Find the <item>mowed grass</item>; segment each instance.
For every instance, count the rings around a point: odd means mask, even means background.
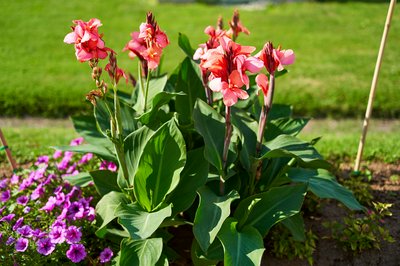
[[[104,25],[100,29],[108,46],[117,51],[120,66],[136,75],[137,62],[131,60],[121,50],[130,38],[130,32],[138,30],[140,23],[144,21],[146,12],[152,9],[161,27],[169,36],[171,44],[165,51],[163,70],[170,73],[184,57],[177,44],[178,33],[182,32],[190,38],[193,47],[206,41],[207,36],[202,32],[207,25],[214,25],[218,16],[222,15],[227,23],[236,6],[208,6],[200,4],[162,4],[141,0],[86,1],[76,0],[63,1],[53,0],[19,0],[15,1],[0,1],[0,24],[1,28],[0,49],[0,116],[34,116],[63,117],[91,108],[84,100],[84,95],[93,88],[88,64],[76,62],[73,47],[63,43],[64,36],[70,31],[71,21],[75,19],[88,20],[93,17],[100,18]],[[295,50],[297,59],[294,65],[289,67],[290,73],[277,81],[275,102],[293,104],[297,113],[317,117],[327,116],[340,117],[346,116],[361,117],[364,112],[388,5],[384,3],[321,3],[312,2],[261,6],[257,8],[239,7],[242,22],[251,32],[250,36],[241,35],[237,41],[244,45],[255,45],[259,51],[267,40]],[[400,105],[398,100],[400,80],[399,48],[400,38],[400,16],[396,9],[393,19],[381,71],[374,111],[376,117],[400,117]]]
[[[15,158],[21,163],[29,161],[34,161],[36,157],[40,155],[51,154],[55,151],[49,147],[60,145],[68,145],[71,140],[79,136],[74,132],[71,122],[64,120],[33,120],[4,120],[0,120],[3,125],[1,127]],[[336,120],[325,119],[321,120],[312,120],[298,137],[304,140],[309,141],[317,137],[323,137],[316,145],[317,150],[326,158],[331,161],[339,162],[344,160],[349,161],[354,161],[357,151],[362,122],[361,120]],[[379,120],[371,120],[364,153],[364,164],[368,164],[368,160],[377,160],[391,163],[400,161],[400,144],[398,140],[400,133],[400,120],[385,121]],[[0,152],[0,167],[5,166],[6,162],[5,152]]]

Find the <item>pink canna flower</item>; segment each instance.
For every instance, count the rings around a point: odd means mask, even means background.
[[[209,88],[215,92],[221,92],[223,96],[223,101],[226,106],[231,106],[235,104],[239,99],[247,99],[248,95],[246,91],[242,90],[241,88],[244,84],[242,80],[238,71],[234,70],[229,77],[228,82],[222,81],[221,78],[215,78],[209,82]]]
[[[73,31],[65,36],[64,42],[70,44],[74,44],[76,52],[76,56],[79,61],[83,62],[88,61],[94,59],[103,59],[107,57],[107,53],[110,49],[106,47],[102,38],[102,34],[98,34],[98,27],[102,26],[101,21],[95,18],[91,18],[87,23],[81,20],[75,20],[72,22],[76,25],[71,27]]]
[[[293,50],[289,49],[287,50],[283,50],[279,47],[275,49],[272,43],[271,42],[267,42],[264,46],[262,50],[255,56],[260,59],[264,62],[264,65],[270,74],[274,74],[276,70],[281,71],[285,68],[283,67],[287,65],[293,64],[295,60],[295,56]]]
[[[142,64],[147,64],[148,69],[154,69],[158,67],[162,54],[163,49],[170,43],[167,36],[159,27],[155,20],[153,15],[150,11],[147,15],[146,23],[141,23],[139,32],[133,32],[131,35],[132,39],[127,44],[124,49],[124,51],[129,50],[129,56],[132,58],[138,57],[142,62]]]
[[[255,81],[256,79],[257,88],[258,86],[259,90],[262,90],[265,96],[267,95],[269,86],[269,82],[268,77],[264,74],[261,73],[257,75]]]
[[[236,39],[241,31],[247,35],[251,34],[250,33],[249,30],[241,24],[239,17],[239,13],[238,10],[235,10],[232,19],[232,21],[229,21],[229,24],[230,28],[227,32],[226,35],[233,40],[237,40]]]

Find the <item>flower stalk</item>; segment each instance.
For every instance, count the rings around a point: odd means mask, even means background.
[[[232,131],[231,116],[231,107],[227,105],[225,109],[226,127],[224,142],[223,159],[223,166],[224,172],[226,171],[227,167],[228,155],[229,151],[229,147],[232,135]],[[220,178],[220,194],[224,196],[225,190],[225,185],[224,183],[225,181],[222,175]]]

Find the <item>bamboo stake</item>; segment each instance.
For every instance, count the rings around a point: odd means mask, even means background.
[[[360,140],[354,169],[356,172],[360,171],[360,165],[364,148],[368,127],[372,111],[373,103],[375,96],[376,89],[377,83],[382,61],[384,50],[386,43],[387,36],[389,31],[390,25],[394,10],[396,0],[391,0],[388,11],[384,29],[381,41],[377,59],[374,73],[371,85],[368,103],[363,124],[362,134]]]
[[[5,149],[6,154],[9,162],[11,166],[13,171],[15,171],[17,169],[17,165],[11,154],[11,152],[8,147],[7,143],[3,134],[0,127],[0,139],[2,144]]]

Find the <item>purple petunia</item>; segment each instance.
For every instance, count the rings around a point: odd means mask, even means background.
[[[85,164],[89,162],[93,157],[93,154],[92,153],[88,153],[84,155],[83,155],[80,160],[79,163],[80,164]]]
[[[32,192],[31,196],[31,200],[35,200],[43,196],[45,192],[45,190],[42,184],[41,184],[39,185],[38,185],[36,189]]]
[[[0,180],[0,189],[4,189],[7,187],[9,180],[10,179],[5,178],[5,179]]]
[[[3,202],[7,202],[10,198],[11,197],[10,190],[5,190],[7,191],[3,191],[0,196],[0,201]]]
[[[20,228],[24,220],[24,217],[20,217],[16,222],[12,228],[14,232],[15,231]]]
[[[38,227],[38,229],[32,230],[32,236],[37,239],[40,239],[46,236],[47,235],[44,231],[43,233]]]
[[[10,214],[9,214],[5,216],[0,219],[0,222],[5,222],[3,221],[7,222],[10,222],[15,216],[16,215],[12,213]]]
[[[29,197],[25,195],[21,196],[16,199],[17,204],[25,206],[28,202],[29,201]]]
[[[51,242],[52,241],[48,238],[41,238],[43,239],[39,239],[36,243],[37,248],[36,249],[38,253],[46,256],[50,254],[54,251],[55,247],[55,244]]]
[[[51,242],[56,244],[60,244],[64,242],[65,242],[65,232],[64,228],[63,228],[59,226],[54,226],[56,227],[53,227],[49,234],[49,236],[51,240]]]
[[[56,150],[53,155],[53,158],[56,159],[57,159],[61,157],[63,152],[60,150]]]
[[[28,206],[26,206],[23,210],[24,213],[26,214],[30,212],[31,208]]]
[[[31,237],[32,235],[32,229],[29,225],[25,225],[21,227],[16,230],[17,233],[24,237]]]
[[[67,218],[71,220],[73,220],[80,219],[84,217],[84,213],[85,209],[81,202],[72,202],[68,209]]]
[[[55,197],[51,196],[50,196],[45,206],[40,209],[43,210],[48,211],[48,212],[53,210],[56,204],[57,200]]]
[[[78,243],[81,239],[82,234],[79,227],[74,226],[70,226],[66,231],[66,236],[65,234],[66,242],[69,244]]]
[[[85,247],[81,244],[72,244],[66,253],[67,256],[72,262],[77,263],[85,259],[86,255]]]
[[[70,146],[77,146],[82,144],[84,140],[82,137],[78,137],[80,138],[73,139],[70,143]]]
[[[39,156],[35,164],[36,165],[44,164],[48,164],[49,160],[49,156],[43,155],[45,156]]]
[[[28,247],[29,242],[28,239],[22,237],[18,239],[15,244],[15,248],[17,252],[25,252]]]
[[[8,245],[10,245],[14,243],[15,242],[15,238],[11,236],[7,239],[7,240],[5,244]]]
[[[108,248],[106,248],[101,252],[99,257],[100,263],[106,263],[110,261],[113,255],[113,253],[111,249],[107,247]]]
[[[14,185],[19,183],[19,181],[20,177],[18,176],[19,175],[13,174],[10,180],[10,183]]]

